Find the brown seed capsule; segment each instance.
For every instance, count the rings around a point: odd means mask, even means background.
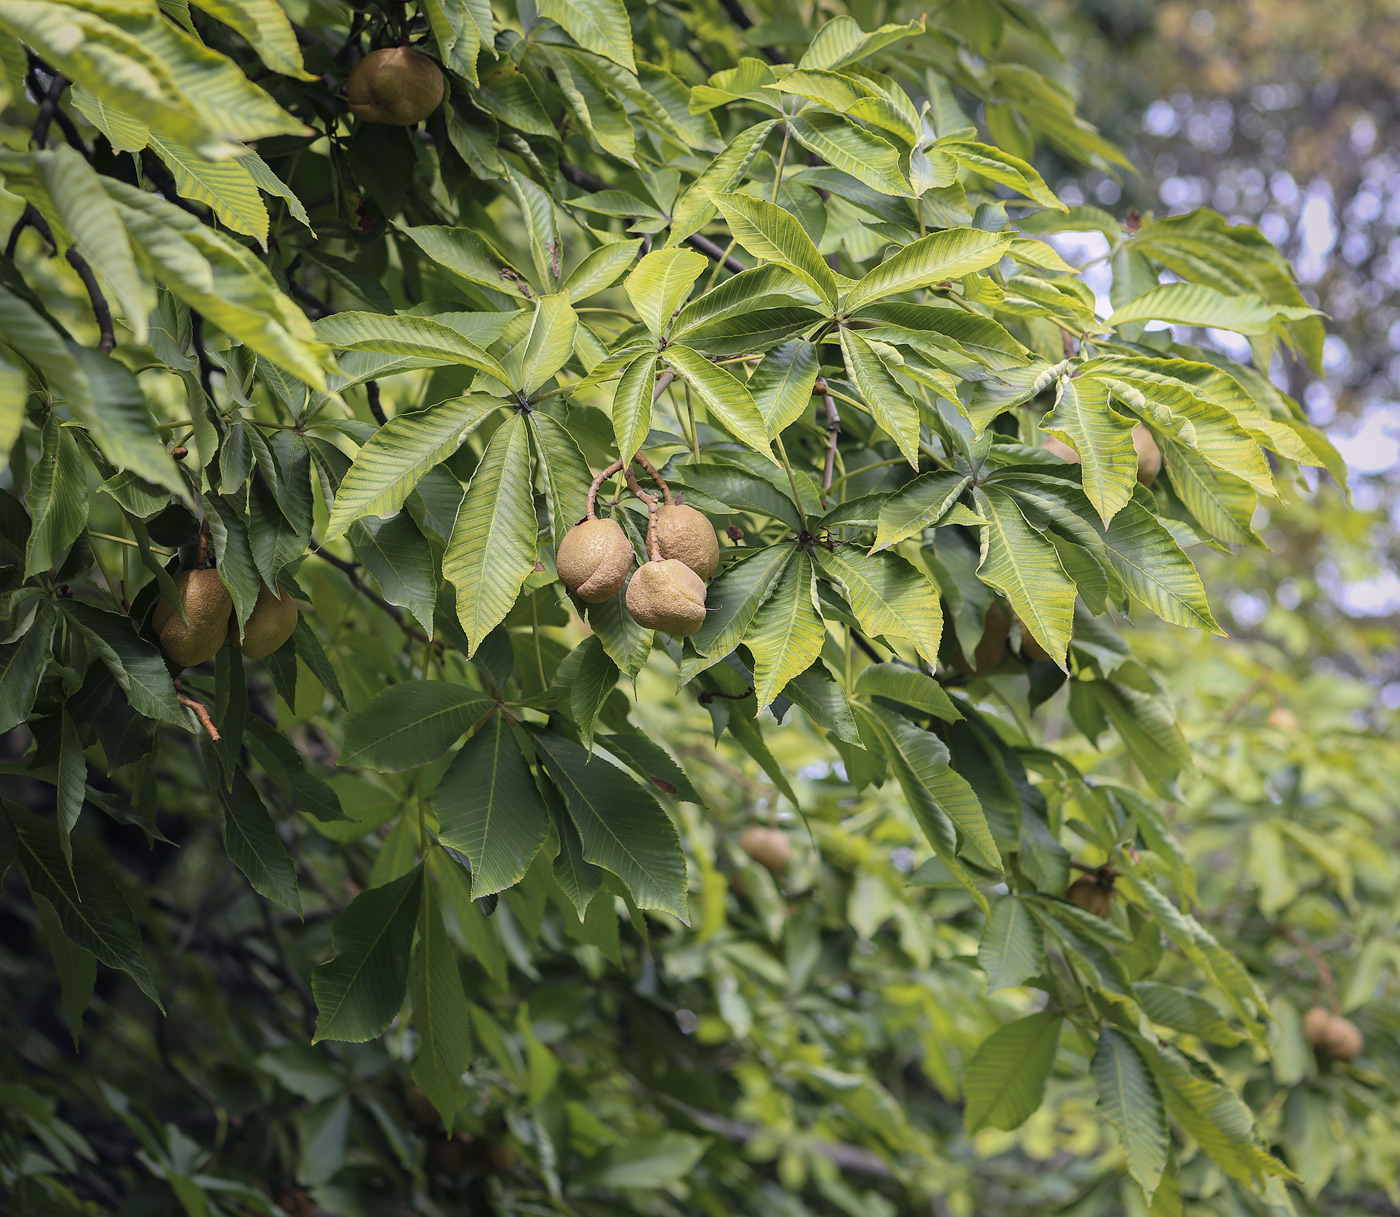
[[[681,560],[705,581],[714,574],[719,562],[719,548],[714,528],[706,517],[694,507],[672,503],[660,506],[656,512],[656,535],[658,547],[663,558],[671,558]]]
[[[1328,1039],[1324,1049],[1334,1059],[1345,1062],[1352,1062],[1360,1056],[1364,1048],[1364,1038],[1358,1028],[1348,1019],[1339,1015],[1330,1020]]]
[[[792,852],[791,844],[785,833],[778,829],[754,825],[745,829],[739,836],[739,845],[745,853],[775,876],[782,874],[789,864]]]
[[[1162,456],[1159,448],[1147,427],[1139,422],[1131,433],[1138,462],[1137,480],[1145,486],[1151,486],[1162,469]],[[1046,440],[1043,449],[1071,464],[1081,463],[1081,455],[1073,447],[1051,435]]]
[[[1110,916],[1112,896],[1111,888],[1105,887],[1095,876],[1085,875],[1076,880],[1069,889],[1065,897],[1073,904],[1105,920]]]
[[[954,651],[952,662],[953,667],[964,676],[975,677],[981,676],[997,668],[1006,659],[1010,625],[1009,618],[999,602],[995,600],[991,603],[984,620],[984,632],[974,652],[973,663],[970,667],[959,648]]]
[[[1296,731],[1299,726],[1298,718],[1287,708],[1282,706],[1276,706],[1269,714],[1266,721],[1269,726],[1288,732]]]
[[[704,583],[690,567],[675,558],[643,563],[632,577],[626,596],[626,608],[639,625],[679,637],[687,637],[697,632],[704,621],[706,591]]]
[[[1315,1048],[1321,1049],[1325,1045],[1332,1017],[1331,1012],[1321,1006],[1314,1006],[1307,1010],[1302,1019],[1303,1032],[1309,1044]]]
[[[635,556],[632,545],[615,519],[586,519],[568,531],[560,543],[556,555],[556,569],[567,587],[587,603],[602,603],[621,591]]]
[[[294,632],[299,611],[294,599],[289,593],[274,594],[264,585],[260,585],[257,601],[244,627],[240,641],[236,616],[230,616],[228,628],[228,641],[239,648],[248,659],[258,660],[264,658],[280,648]]]
[[[183,461],[188,455],[188,448],[183,445],[177,445],[171,449],[170,456],[177,461]]]
[[[215,569],[181,571],[173,577],[186,616],[183,622],[173,604],[163,596],[153,610],[151,624],[167,657],[182,667],[195,666],[212,658],[224,643],[232,604],[229,592]]]
[[[412,126],[432,114],[442,102],[446,86],[445,78],[437,63],[408,47],[393,47],[373,51],[358,62],[348,77],[346,90],[350,111],[361,121],[401,126]]]

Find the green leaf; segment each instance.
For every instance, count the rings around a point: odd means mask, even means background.
[[[251,237],[266,251],[269,226],[269,215],[254,179],[238,158],[210,161],[152,134],[149,144],[170,169],[179,195],[185,199],[207,205],[227,228]]]
[[[499,382],[503,392],[510,384],[511,378],[498,361],[455,329],[429,317],[346,311],[327,316],[315,323],[316,337],[336,349],[428,358],[445,363],[455,363],[485,371]]]
[[[50,197],[77,249],[92,266],[121,310],[137,345],[146,343],[148,334],[147,318],[152,306],[152,293],[142,279],[121,215],[88,161],[74,149],[63,145],[54,150],[35,154],[34,160]]]
[[[87,524],[88,508],[86,470],[73,433],[63,426],[58,413],[51,413],[45,423],[42,434],[42,450],[31,470],[25,501],[32,522],[25,548],[24,577],[28,579],[54,567]]]
[[[63,614],[78,626],[85,640],[113,674],[135,710],[143,715],[189,731],[190,727],[185,711],[181,709],[169,672],[159,651],[138,636],[130,618],[105,611],[92,604],[75,600],[61,601]]]
[[[80,816],[85,797],[87,767],[76,725],[66,709],[60,712],[57,770],[56,810],[59,830],[59,842],[64,855],[71,865],[71,833]]]
[[[973,491],[986,524],[983,531],[982,556],[977,572],[982,581],[1004,593],[1022,624],[1061,667],[1066,662],[1077,589],[1064,570],[1054,545],[1028,524],[1017,503],[1005,492],[990,487]]]
[[[1201,1075],[1178,1050],[1160,1041],[1133,1037],[1160,1084],[1168,1113],[1230,1177],[1251,1188],[1264,1176],[1273,1175],[1294,1181],[1298,1178],[1257,1142],[1250,1110],[1230,1088]]]
[[[580,1182],[595,1187],[618,1189],[642,1189],[650,1191],[666,1188],[681,1181],[691,1174],[707,1148],[708,1141],[679,1132],[669,1131],[654,1136],[629,1138],[625,1143],[606,1147],[585,1163],[580,1174]]]
[[[593,759],[580,745],[551,733],[541,733],[534,738],[551,779],[563,794],[572,819],[579,832],[586,860],[620,877],[639,908],[653,908],[669,912],[688,923],[685,861],[674,825],[654,797],[612,764]]]
[[[770,202],[741,194],[713,194],[712,199],[724,217],[735,240],[747,251],[762,262],[775,262],[790,270],[810,286],[830,306],[835,307],[838,291],[836,277],[799,221],[792,213]]]
[[[877,721],[884,737],[884,745],[906,799],[924,830],[926,838],[947,864],[959,850],[949,829],[956,829],[964,853],[980,865],[1000,873],[1002,862],[979,799],[967,781],[949,767],[950,754],[946,745],[936,736],[883,706],[875,705],[864,710],[868,720]],[[979,905],[986,906],[979,893]]]
[[[465,494],[443,560],[443,576],[456,587],[458,617],[468,638],[469,657],[512,608],[524,582],[535,568],[537,524],[533,502],[531,463],[527,424],[519,415],[512,416],[493,434]]]
[[[900,167],[899,153],[894,146],[843,116],[810,111],[787,120],[793,138],[805,148],[833,166],[883,194],[906,198],[912,196],[912,190]]]
[[[1134,499],[1115,516],[1104,537],[1106,551],[1113,568],[1133,598],[1172,624],[1223,634],[1211,613],[1199,575],[1172,535],[1146,506]]]
[[[572,303],[578,304],[614,284],[626,269],[635,262],[642,242],[638,239],[609,242],[586,255],[566,278],[563,289]]]
[[[82,1014],[90,1004],[96,980],[95,960],[91,952],[70,941],[64,933],[57,913],[50,901],[41,895],[31,893],[45,939],[54,958],[55,969],[60,981],[61,1003],[69,1021],[75,1053],[79,1048]]]
[[[209,750],[206,763],[210,779],[209,784],[220,820],[225,847],[230,859],[245,875],[256,891],[301,913],[301,903],[293,862],[259,793],[242,769],[234,769],[232,789],[227,791],[218,777],[219,763]]]
[[[423,870],[421,864],[388,884],[361,892],[331,925],[335,957],[313,968],[312,987],[318,1013],[313,1043],[328,1040],[363,1043],[379,1036],[399,1013],[405,1000],[411,951],[422,898]]]
[[[865,632],[874,637],[885,635],[910,639],[926,662],[936,665],[943,620],[938,590],[923,572],[898,555],[888,551],[871,555],[854,548],[843,547],[831,551],[819,550],[818,559],[825,574],[839,583],[854,614]]]
[[[597,717],[617,683],[620,671],[618,666],[603,647],[596,635],[582,642],[583,656],[570,689],[570,708],[582,742],[586,748],[592,748]]]
[[[897,380],[870,342],[849,328],[841,328],[839,338],[847,370],[869,412],[886,432],[895,440],[901,452],[913,467],[917,469],[919,458],[919,410],[914,400]]]
[[[997,263],[1011,242],[1009,235],[972,228],[953,228],[926,236],[907,245],[875,267],[850,289],[843,304],[844,310],[849,314],[884,297],[963,277]]]
[[[251,45],[265,64],[275,72],[303,80],[318,79],[305,71],[301,53],[294,29],[286,13],[275,0],[191,0],[195,5],[233,29]]]
[[[1107,526],[1119,509],[1131,499],[1137,476],[1138,456],[1132,439],[1136,421],[1113,410],[1110,403],[1109,385],[1092,377],[1060,380],[1055,409],[1040,420],[1041,429],[1067,443],[1080,454],[1084,492]]]
[[[8,732],[27,720],[36,698],[40,682],[50,658],[52,639],[59,618],[49,605],[41,605],[28,631],[16,642],[0,645],[0,732]],[[173,702],[174,692],[172,685],[171,696]]]
[[[1047,207],[1066,213],[1069,209],[1053,193],[1032,165],[1002,149],[970,139],[951,137],[939,140],[931,146],[931,150],[952,156],[959,164],[985,178],[1005,186]]]
[[[625,608],[625,590],[601,603],[587,606],[588,623],[599,638],[606,652],[624,673],[635,679],[650,654],[654,636],[653,631],[640,626]]]
[[[466,999],[457,962],[444,925],[435,884],[424,883],[418,925],[418,939],[409,976],[409,989],[414,1025],[421,1041],[410,1073],[415,1084],[433,1103],[450,1132],[455,1114],[467,1096],[461,1078],[470,1063],[471,1048]]]
[[[1114,328],[1133,322],[1154,320],[1176,324],[1223,329],[1247,335],[1267,335],[1278,320],[1300,320],[1317,315],[1315,310],[1307,307],[1274,304],[1254,295],[1228,295],[1203,285],[1186,283],[1170,283],[1157,286],[1130,301],[1112,314],[1105,324]]]
[[[988,993],[1005,988],[1018,986],[1039,973],[1045,965],[1043,937],[1040,927],[1025,905],[1013,895],[1005,895],[993,902],[989,918],[979,943],[977,960],[988,976]]]
[[[664,358],[682,377],[703,404],[711,420],[774,464],[778,463],[771,450],[765,421],[747,387],[724,368],[718,367],[692,348],[681,345],[672,345],[665,349]]]
[[[959,720],[963,717],[940,684],[930,676],[911,667],[895,663],[876,663],[863,668],[856,678],[855,693],[884,697],[950,722]]]
[[[630,22],[622,0],[537,0],[539,15],[555,21],[584,49],[606,57],[630,72],[636,73]]]
[[[903,23],[891,23],[883,25],[871,32],[863,31],[854,18],[840,14],[823,24],[811,42],[798,65],[800,69],[836,69],[864,58],[892,43],[914,37],[924,32],[925,24],[922,18]]]
[[[462,397],[413,413],[397,416],[380,428],[360,449],[339,487],[326,529],[326,542],[343,534],[353,521],[366,517],[393,517],[424,474],[455,452],[465,440],[501,403],[497,400]]]
[[[791,546],[775,545],[758,551],[752,556],[729,567],[709,584],[706,619],[691,641],[696,651],[712,660],[718,660],[732,652],[748,630],[757,613],[773,593],[794,551]]]
[[[146,256],[156,279],[209,322],[272,363],[320,391],[325,389],[327,357],[303,311],[281,292],[267,267],[242,245],[174,205],[116,179],[104,176],[103,184],[116,201],[131,238]]]
[[[717,212],[711,195],[732,191],[739,185],[766,138],[776,125],[776,119],[753,125],[741,132],[706,167],[681,196],[674,209],[666,243],[668,247],[676,245],[707,225]]]
[[[479,84],[477,61],[483,48],[490,49],[493,45],[493,20],[488,3],[482,11],[465,0],[425,0],[423,10],[443,63],[474,86]]]
[[[847,695],[836,681],[827,665],[819,659],[791,680],[783,690],[783,695],[804,711],[813,722],[831,732],[836,738],[856,747],[863,747]]]
[[[768,351],[752,373],[747,386],[763,418],[768,434],[777,435],[803,415],[810,403],[820,364],[816,346],[807,340],[791,340]]]
[[[790,681],[817,660],[827,636],[825,625],[815,601],[814,574],[811,559],[805,552],[796,549],[766,601],[753,617],[742,637],[755,659],[754,681],[757,712],[761,712]]]
[[[682,466],[677,479],[690,489],[699,491],[732,510],[751,512],[783,522],[795,531],[801,528],[801,518],[785,477],[774,470],[775,478],[762,476],[736,464],[716,462]]]
[[[636,311],[653,335],[659,336],[668,331],[673,316],[680,307],[696,281],[709,264],[705,257],[691,250],[669,248],[652,251],[642,259],[624,281],[624,288]]]
[[[558,421],[537,409],[527,416],[534,444],[534,450],[544,482],[549,503],[552,534],[556,547],[568,529],[583,519],[586,511],[586,496],[593,476],[583,455],[573,437]]]
[[[612,421],[619,453],[631,458],[642,447],[650,433],[654,390],[656,386],[656,353],[648,350],[627,366],[617,384],[612,402]]]
[[[947,470],[920,475],[881,503],[876,539],[871,553],[878,553],[911,538],[921,538],[924,530],[936,524],[970,484],[970,478]]]
[[[412,240],[431,261],[471,282],[525,301],[534,298],[528,279],[478,233],[472,229],[430,225],[402,228],[402,232]],[[488,83],[500,76],[500,71],[509,71],[530,89],[523,77],[513,68],[504,69],[483,78],[483,91],[488,91]],[[552,136],[554,127],[545,118],[544,125]]]
[[[523,341],[514,349],[520,352],[520,375],[511,385],[529,396],[545,385],[572,356],[579,322],[566,291],[541,297],[537,300],[530,328]],[[506,365],[513,371],[514,350]]]
[[[439,818],[441,842],[465,854],[472,863],[471,895],[474,900],[519,883],[544,841],[549,829],[549,816],[504,714],[496,713],[463,745],[434,791],[433,804]]]
[[[963,1084],[965,1125],[970,1133],[989,1127],[1009,1130],[1020,1126],[1041,1105],[1046,1081],[1054,1062],[1062,1020],[1060,1013],[1047,1010],[1005,1025],[984,1041],[969,1062]]]
[[[376,694],[362,710],[347,716],[340,760],[341,765],[358,765],[384,772],[400,771],[432,762],[444,752],[474,723],[491,709],[493,702],[483,694],[464,685],[438,680],[407,680],[391,686]]]
[[[410,516],[402,512],[391,520],[365,519],[351,526],[350,537],[360,561],[377,582],[384,597],[389,603],[406,608],[419,623],[425,633],[432,635],[437,591],[437,577],[430,545]]]
[[[1150,1200],[1165,1171],[1170,1140],[1161,1096],[1148,1065],[1131,1039],[1106,1025],[1100,1029],[1098,1046],[1091,1064],[1091,1071],[1099,1088],[1100,1104],[1105,1119],[1118,1130],[1126,1154],[1128,1170]]]
[[[58,826],[5,799],[2,805],[15,833],[18,858],[32,893],[47,900],[55,909],[63,934],[75,945],[87,951],[108,966],[126,972],[150,1000],[164,1010],[142,957],[140,933],[127,903],[112,877],[84,843],[74,845],[70,867],[60,844]]]
[[[704,801],[695,790],[685,772],[668,751],[647,735],[636,732],[624,732],[596,737],[596,745],[601,747],[663,793],[703,806]]]
[[[1199,995],[1170,984],[1150,982],[1139,982],[1133,986],[1134,994],[1150,1021],[1221,1046],[1229,1047],[1240,1043],[1245,1037],[1230,1025],[1214,1004]]]

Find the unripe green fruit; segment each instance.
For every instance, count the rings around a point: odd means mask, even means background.
[[[244,627],[240,643],[236,616],[229,619],[228,640],[239,648],[248,659],[258,660],[264,658],[280,648],[294,632],[299,611],[293,597],[288,593],[275,594],[262,584],[255,605]]]
[[[556,569],[567,587],[587,603],[596,604],[612,598],[623,586],[635,556],[632,545],[620,525],[614,519],[588,519],[568,531],[558,546],[556,557]]]
[[[347,97],[352,114],[362,121],[401,126],[412,126],[431,115],[443,101],[446,85],[442,71],[432,60],[407,47],[392,47],[374,51],[362,58],[350,73],[346,86]]]
[[[679,637],[687,637],[697,632],[705,619],[706,585],[692,569],[676,558],[643,563],[633,576],[627,590],[626,608],[639,625]]]
[[[1132,437],[1138,461],[1137,480],[1146,487],[1152,485],[1161,470],[1162,456],[1159,448],[1148,429],[1141,422],[1134,427]],[[1081,463],[1081,456],[1072,446],[1052,436],[1047,438],[1043,446],[1044,450],[1057,456],[1069,463]]]
[[[1103,919],[1110,917],[1112,894],[1111,889],[1104,886],[1095,876],[1085,875],[1075,881],[1068,890],[1066,897],[1073,904]]]
[[[187,619],[182,621],[173,604],[163,596],[158,602],[152,614],[152,626],[166,655],[180,667],[191,667],[206,662],[214,656],[225,641],[227,626],[232,607],[230,594],[216,571],[210,568],[180,572],[173,578]]]
[[[785,833],[778,829],[754,825],[745,829],[739,836],[739,845],[745,853],[775,876],[782,874],[789,864],[792,851],[791,845]]]
[[[658,508],[656,514],[656,536],[659,550],[663,558],[678,559],[688,566],[703,580],[707,580],[714,574],[719,562],[719,547],[714,529],[707,517],[694,508],[680,504],[665,504]]]

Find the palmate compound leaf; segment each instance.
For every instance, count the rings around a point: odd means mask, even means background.
[[[1098,1046],[1091,1064],[1091,1071],[1099,1088],[1100,1104],[1105,1118],[1118,1130],[1126,1155],[1129,1172],[1142,1188],[1149,1201],[1161,1180],[1166,1165],[1170,1139],[1161,1094],[1150,1069],[1137,1046],[1130,1038],[1106,1025],[1100,1031]]]
[[[458,616],[472,654],[486,636],[503,620],[515,602],[524,581],[535,568],[537,524],[533,500],[531,461],[527,424],[522,416],[512,415],[492,436],[464,497],[443,560],[443,576],[456,587]]]
[[[406,996],[410,958],[424,881],[421,863],[388,884],[360,892],[331,926],[335,957],[317,966],[312,973],[312,988],[318,1011],[314,1042],[325,1040],[365,1042],[380,1035],[398,1014]]]
[[[439,818],[441,843],[465,854],[472,864],[471,894],[474,899],[496,893],[520,881],[544,841],[549,829],[549,815],[505,715],[497,712],[463,746],[433,792],[433,804]]]
[[[1041,1105],[1046,1081],[1053,1065],[1063,1019],[1058,1011],[1047,1010],[1007,1024],[987,1038],[969,1061],[963,1084],[965,1126],[970,1133],[986,1128],[1012,1129],[1021,1125]]]
[[[1015,501],[1004,492],[991,487],[973,492],[986,524],[983,530],[982,554],[977,576],[1004,594],[1022,623],[1058,665],[1065,665],[1072,626],[1077,587],[1065,572],[1053,544],[1029,525]]]
[[[564,797],[571,818],[579,832],[585,860],[617,875],[626,885],[638,907],[663,910],[687,922],[686,866],[676,829],[656,799],[621,769],[590,754],[577,743],[546,731],[533,737],[549,776]]]

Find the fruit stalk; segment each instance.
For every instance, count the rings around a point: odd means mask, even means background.
[[[641,466],[651,479],[660,489],[664,503],[671,506],[674,502],[673,494],[668,484],[662,477],[657,469],[640,450],[633,456],[633,461]]]
[[[586,520],[596,519],[596,499],[603,482],[615,475],[623,469],[624,461],[620,458],[598,474],[591,483],[586,502]]]

